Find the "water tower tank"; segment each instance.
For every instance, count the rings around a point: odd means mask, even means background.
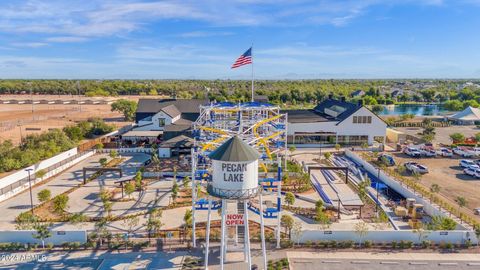
[[[210,195],[221,198],[230,199],[246,199],[256,196],[259,188],[258,179],[258,160],[261,156],[259,152],[250,146],[240,138],[237,135],[228,140],[211,153],[209,156],[212,161],[213,174],[211,183],[209,183],[207,190]]]

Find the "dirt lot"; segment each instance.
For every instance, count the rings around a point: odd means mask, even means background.
[[[455,200],[458,196],[462,196],[466,198],[468,202],[467,209],[471,216],[473,208],[480,207],[480,180],[463,173],[463,169],[459,165],[460,157],[456,156],[449,158],[438,157],[436,158],[427,158],[413,159],[402,153],[393,153],[397,164],[402,164],[408,161],[415,161],[428,167],[429,172],[421,177],[420,183],[428,188],[434,183],[438,184],[441,188],[440,194],[456,205]],[[480,217],[476,216],[479,221],[480,221]]]
[[[439,143],[446,144],[450,144],[452,143],[449,135],[457,132],[462,134],[466,137],[471,137],[480,132],[480,129],[475,126],[472,125],[468,126],[461,126],[439,127],[435,128],[436,135],[435,138],[434,143],[439,144]],[[423,132],[423,128],[411,127],[404,128],[395,128],[395,129],[410,135],[419,137],[421,136],[416,134]]]
[[[16,144],[20,142],[21,138],[29,134],[45,132],[52,128],[62,128],[77,121],[85,120],[92,117],[99,117],[120,127],[125,125],[122,115],[116,112],[111,112],[109,104],[88,105],[84,104],[33,104],[33,115],[32,113],[32,104],[0,104],[0,141],[10,139]],[[67,95],[62,96],[54,95],[34,95],[32,100],[86,100],[84,99],[113,101],[120,98],[134,100],[138,100],[141,96],[101,97],[92,98]],[[31,95],[0,95],[0,100],[8,100],[12,99],[23,100],[29,100]],[[166,98],[159,96],[149,96],[145,98]]]

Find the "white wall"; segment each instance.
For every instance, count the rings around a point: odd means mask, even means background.
[[[333,132],[340,136],[368,136],[368,143],[372,145],[374,136],[386,136],[387,125],[373,113],[364,107],[362,107],[356,112],[341,122],[325,122],[303,123],[288,123],[288,135],[293,135],[297,132]],[[372,116],[372,123],[353,124],[353,116]]]
[[[34,172],[31,177],[32,186],[47,179],[58,174],[68,168],[95,154],[95,151],[89,151],[66,163],[54,169],[47,172],[44,177],[40,178],[35,178]],[[12,189],[5,193],[0,195],[0,202],[5,200],[21,192],[29,187],[29,183],[27,181],[26,183],[13,189]],[[7,176],[7,177],[0,179],[0,183],[4,187],[9,187],[2,184],[4,179],[13,176],[11,175]],[[25,177],[23,177],[15,179],[14,183],[18,182]],[[57,162],[57,163],[61,162],[69,157],[66,158]],[[9,181],[13,181],[10,178]],[[28,172],[27,175],[28,178]]]
[[[85,243],[87,240],[87,235],[86,231],[82,230],[83,231],[52,231],[52,237],[45,239],[45,244],[49,243],[53,243],[55,245],[60,245],[65,242],[76,242]],[[0,231],[0,242],[3,243],[15,242],[18,243],[36,243],[41,244],[41,240],[33,238],[33,234],[36,231],[24,230],[19,230],[17,231]]]
[[[41,161],[38,163],[18,171],[0,179],[0,188],[3,188],[12,184],[23,178],[28,177],[28,173],[25,169],[32,169],[32,180],[34,177],[35,172],[44,169],[64,160],[68,158],[77,154],[78,152],[76,147],[67,151],[61,153],[51,158]]]
[[[373,136],[381,136],[385,137],[386,133],[387,125],[373,113],[364,107],[361,107],[358,111],[351,115],[343,121],[338,124],[337,129],[338,135],[355,136],[368,135],[368,143],[371,144],[373,143]],[[372,123],[353,124],[353,116],[372,116]]]
[[[361,239],[355,231],[332,231],[324,230],[326,231],[314,230],[304,230],[298,237],[292,234],[293,241],[301,243],[305,243],[308,241],[324,241],[328,240],[343,241],[347,241],[351,240],[357,243],[361,241],[370,240],[370,241],[379,243],[404,240],[405,241],[411,241],[415,243],[420,243],[424,240],[429,240],[436,243],[445,242],[457,243],[464,244],[469,238],[472,244],[476,244],[478,240],[473,232],[463,231],[425,231],[421,238],[418,233],[410,230],[394,231],[370,231]]]
[[[160,111],[152,117],[153,127],[152,125],[151,130],[162,130],[165,128],[159,126],[159,118],[164,118],[165,120],[165,126],[173,124],[172,123],[172,118],[168,115],[166,114],[162,111]]]

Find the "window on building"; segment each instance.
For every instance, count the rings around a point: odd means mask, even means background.
[[[165,118],[160,118],[158,119],[159,123],[159,127],[164,127],[165,125]]]
[[[353,122],[354,124],[358,123],[357,118],[357,116],[353,116]]]
[[[354,124],[358,124],[371,123],[372,121],[372,116],[353,116],[353,122]]]
[[[372,123],[372,116],[368,116],[367,119],[367,123]]]

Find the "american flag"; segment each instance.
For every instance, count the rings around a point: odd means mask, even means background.
[[[231,69],[236,68],[244,65],[251,64],[252,64],[252,47],[249,48],[249,49],[238,58],[232,66]]]

